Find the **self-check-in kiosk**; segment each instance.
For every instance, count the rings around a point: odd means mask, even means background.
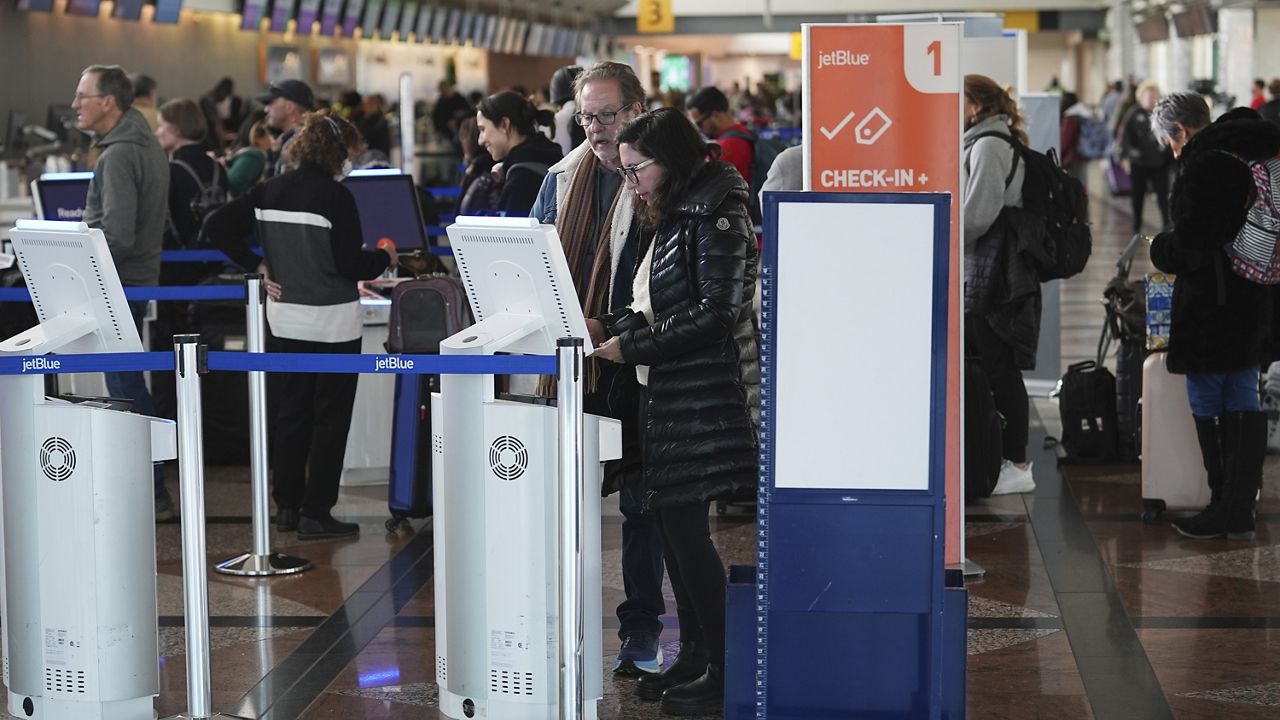
[[[493,375],[445,374],[441,380],[441,392],[432,398],[432,414],[441,419],[433,438],[434,505],[437,677],[442,715],[457,719],[548,720],[558,717],[561,685],[557,575],[563,568],[557,557],[557,412],[547,405],[495,399]],[[553,354],[560,337],[587,338],[586,326],[555,228],[526,218],[460,218],[447,231],[477,323],[441,343],[443,355],[489,355],[497,353]],[[576,640],[586,668],[579,691],[584,717],[594,719],[603,688],[601,663],[600,462],[621,456],[620,422],[587,414],[583,425],[584,485],[580,547],[583,560],[582,633]]]
[[[8,689],[7,711],[15,717],[88,720],[135,720],[154,717],[153,698],[159,690],[152,463],[176,457],[175,423],[122,411],[127,404],[108,399],[71,402],[46,396],[42,373],[59,368],[59,354],[142,352],[142,346],[102,232],[77,222],[20,220],[9,235],[41,324],[0,343],[0,356],[23,356],[22,367],[33,375],[0,375],[0,497],[3,501],[3,564],[0,570],[4,681]]]

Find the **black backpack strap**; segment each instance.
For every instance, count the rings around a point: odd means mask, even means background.
[[[189,164],[182,160],[175,158],[170,161],[171,163],[182,167],[192,178],[197,183],[199,193],[203,193],[207,186],[205,182],[201,180],[195,170]],[[217,165],[215,161],[214,177],[212,180],[216,185]]]
[[[534,173],[544,178],[550,168],[549,164],[532,161],[527,161],[515,164],[505,170],[508,177],[512,171],[519,169],[524,169]]]
[[[1006,188],[1010,186],[1018,168],[1023,148],[1022,144],[1015,139],[1012,135],[996,131],[989,131],[979,134],[973,138],[973,143],[970,144],[970,152],[976,144],[978,140],[989,137],[998,137],[1010,144],[1013,150],[1013,157],[1010,170],[1004,184]],[[966,176],[969,172],[969,154],[965,155],[965,164]]]

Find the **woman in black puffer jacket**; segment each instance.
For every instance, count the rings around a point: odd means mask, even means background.
[[[725,569],[709,536],[708,503],[754,485],[758,470],[757,414],[759,373],[752,300],[756,275],[757,247],[747,212],[748,187],[733,167],[716,159],[718,148],[705,144],[687,118],[676,110],[662,109],[630,121],[617,135],[625,183],[644,204],[637,214],[652,237],[642,248],[631,308],[590,324],[596,344],[610,336],[596,351],[596,357],[635,365],[643,390],[641,426],[646,504],[657,512],[680,622],[681,649],[676,663],[662,673],[641,678],[635,694],[650,700],[661,699],[663,712],[685,715],[719,712],[723,699]]]
[[[1221,537],[1246,540],[1254,537],[1254,511],[1266,446],[1267,423],[1258,398],[1259,368],[1274,358],[1276,286],[1259,285],[1235,273],[1228,251],[1258,193],[1247,162],[1268,160],[1280,153],[1280,130],[1247,108],[1237,108],[1211,124],[1205,100],[1192,93],[1174,93],[1160,100],[1152,115],[1152,126],[1179,159],[1172,200],[1173,228],[1155,237],[1150,251],[1154,266],[1175,276],[1167,366],[1171,373],[1186,374],[1188,395],[1211,491],[1211,504],[1200,514],[1172,521],[1181,534],[1198,539]]]

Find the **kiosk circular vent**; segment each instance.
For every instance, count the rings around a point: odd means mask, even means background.
[[[65,481],[71,476],[75,469],[76,459],[75,452],[69,442],[59,437],[50,437],[42,445],[40,451],[40,462],[42,471],[51,481]]]
[[[494,474],[502,480],[513,481],[522,476],[528,467],[528,452],[526,446],[518,439],[512,436],[504,435],[495,439],[490,448],[489,453],[490,466]]]

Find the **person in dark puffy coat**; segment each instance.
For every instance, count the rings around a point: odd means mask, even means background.
[[[1179,160],[1172,198],[1173,228],[1153,238],[1150,258],[1158,269],[1175,275],[1167,366],[1172,373],[1187,375],[1188,395],[1211,491],[1211,505],[1197,515],[1172,521],[1182,535],[1199,539],[1226,536],[1231,539],[1254,538],[1254,512],[1266,446],[1267,421],[1259,403],[1258,384],[1260,365],[1274,359],[1274,287],[1255,283],[1234,272],[1228,248],[1244,223],[1257,191],[1248,162],[1269,159],[1280,153],[1280,129],[1262,119],[1249,108],[1237,108],[1211,124],[1205,99],[1193,93],[1174,93],[1160,100],[1152,112],[1152,128]]]
[[[680,652],[675,663],[663,673],[641,677],[635,691],[642,699],[661,700],[664,713],[693,715],[719,712],[723,701],[725,571],[709,535],[708,504],[755,484],[758,470],[757,421],[759,370],[752,301],[757,270],[757,247],[747,212],[748,187],[731,165],[718,160],[715,146],[706,144],[688,120],[676,109],[661,109],[632,120],[619,131],[620,174],[643,205],[637,212],[652,236],[641,252],[629,308],[588,324],[600,358],[635,365],[642,388],[641,413],[644,501],[657,512],[680,622]]]

